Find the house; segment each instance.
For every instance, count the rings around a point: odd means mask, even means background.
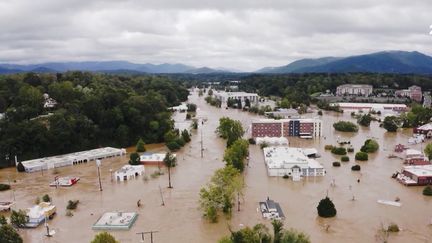
[[[415,185],[419,185],[419,186],[432,184],[432,165],[428,164],[430,165],[408,166],[404,166],[401,172],[396,176],[397,180],[401,183],[408,186]]]
[[[426,136],[426,138],[432,138],[432,123],[428,123],[428,124],[423,125],[416,128],[414,128],[414,133],[418,134],[422,134]]]
[[[147,153],[143,153],[140,157],[140,162],[145,165],[156,165],[160,166],[165,164],[164,163],[163,161],[166,155],[166,153],[155,153],[145,152]],[[173,154],[174,157],[176,157],[176,154]]]
[[[43,107],[46,108],[53,108],[57,105],[57,101],[52,98],[51,99],[47,93],[44,93],[43,95],[44,99],[44,103]]]
[[[220,100],[222,104],[227,104],[228,99],[236,99],[241,101],[243,106],[245,102],[248,99],[251,105],[256,104],[258,104],[259,98],[258,94],[254,93],[240,92],[231,92],[219,91],[215,91],[213,95],[216,99]]]
[[[28,221],[26,224],[27,227],[31,227],[32,228],[36,227],[47,220],[52,218],[56,212],[56,206],[48,202],[41,202],[39,204],[27,209],[26,210]]]
[[[117,181],[124,181],[132,179],[134,179],[138,176],[143,174],[145,170],[144,167],[144,165],[124,165],[123,167],[115,172],[114,177],[115,177]]]
[[[315,153],[311,150],[305,152],[305,150],[301,148],[283,147],[267,147],[263,149],[265,163],[267,167],[269,177],[270,176],[286,176],[290,177],[295,181],[299,181],[301,177],[314,176],[324,176],[326,172],[321,164],[313,158],[309,158],[308,155],[313,155],[309,153]]]
[[[373,91],[373,87],[372,85],[358,84],[345,84],[337,87],[336,91],[336,95],[339,96],[351,95],[352,96],[362,96],[367,97],[371,95]]]
[[[316,118],[301,118],[299,119],[263,119],[252,121],[251,130],[251,134],[253,138],[262,137],[285,137],[296,136],[301,138],[305,138],[322,137],[322,123],[320,119]]]
[[[422,152],[414,149],[408,149],[405,151],[406,157],[405,162],[403,163],[410,165],[426,165],[430,164],[429,160],[426,157]]]
[[[279,203],[273,201],[268,198],[267,199],[267,200],[263,202],[259,202],[259,208],[261,212],[263,217],[267,219],[273,219],[280,220],[285,218],[284,214],[281,208]]]

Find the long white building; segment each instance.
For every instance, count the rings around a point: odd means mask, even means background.
[[[67,166],[85,163],[98,159],[102,159],[112,157],[121,156],[126,154],[126,150],[109,147],[101,148],[90,150],[55,156],[36,159],[24,161],[21,162],[24,167],[26,172],[33,172]]]
[[[216,99],[220,100],[222,104],[226,104],[229,98],[230,99],[238,99],[242,100],[243,105],[247,98],[250,102],[252,106],[252,104],[257,104],[259,100],[259,98],[258,94],[254,93],[238,92],[229,92],[221,91],[217,91],[213,93],[213,95]]]
[[[356,111],[361,110],[366,112],[373,111],[377,112],[379,111],[384,114],[389,113],[393,113],[404,112],[408,110],[408,107],[404,104],[396,104],[374,103],[354,103],[344,102],[341,102],[337,103],[330,103],[330,106],[339,106],[340,109],[347,110],[352,110]]]
[[[367,97],[371,95],[373,91],[373,87],[372,85],[358,84],[345,84],[337,87],[336,91],[336,95],[338,96],[349,95],[363,96]]]
[[[267,167],[269,177],[270,176],[287,176],[292,177],[293,181],[298,181],[301,177],[312,176],[324,176],[326,172],[323,166],[319,162],[314,159],[307,157],[306,149],[299,148],[285,147],[267,147],[263,149],[265,163]]]

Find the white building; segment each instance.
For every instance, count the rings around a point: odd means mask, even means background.
[[[339,106],[339,108],[344,110],[363,111],[367,112],[372,111],[378,112],[379,111],[383,114],[394,113],[403,112],[408,110],[407,106],[404,104],[395,104],[373,103],[355,103],[342,102],[338,103],[330,103],[330,106]]]
[[[126,150],[109,147],[100,148],[91,150],[78,152],[67,154],[55,156],[36,159],[24,161],[21,162],[24,167],[26,172],[34,172],[38,171],[51,169],[60,167],[74,165],[84,163],[98,159],[102,159],[112,157],[121,156],[126,154]]]
[[[184,112],[188,110],[187,104],[181,104],[178,106],[170,107],[169,110],[176,111]]]
[[[145,170],[144,165],[124,165],[121,169],[117,170],[114,175],[117,181],[124,181],[132,179],[134,179],[138,176],[143,174]]]
[[[166,153],[152,153],[146,152],[140,156],[140,162],[146,165],[164,165],[164,163],[163,161],[166,155]],[[174,157],[176,157],[176,154],[173,154]]]
[[[267,147],[263,149],[265,163],[267,167],[269,176],[287,176],[292,177],[294,181],[298,181],[301,177],[310,176],[324,176],[326,172],[321,164],[317,161],[306,156],[304,149],[300,148],[282,147]]]
[[[27,227],[36,227],[47,219],[52,217],[56,212],[56,206],[48,202],[41,202],[41,203],[25,210],[28,218],[28,222],[26,224]]]
[[[367,97],[371,95],[373,91],[373,87],[372,85],[356,84],[345,84],[337,87],[336,91],[336,95],[338,96],[349,95],[363,96]]]
[[[221,91],[217,91],[213,93],[213,95],[216,99],[220,100],[222,104],[226,104],[229,98],[230,99],[240,99],[244,105],[245,100],[248,99],[250,101],[251,105],[256,104],[258,104],[259,98],[258,94],[254,93],[238,92],[229,92]]]

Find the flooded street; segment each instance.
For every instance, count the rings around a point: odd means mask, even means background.
[[[268,177],[261,149],[256,145],[250,146],[250,162],[244,173],[246,185],[240,212],[234,211],[231,219],[227,220],[222,216],[217,224],[210,224],[204,220],[198,207],[199,191],[209,180],[215,170],[224,166],[222,158],[226,143],[216,135],[215,131],[220,117],[227,116],[241,121],[245,128],[249,127],[251,120],[259,117],[249,113],[231,109],[227,110],[213,107],[206,104],[203,97],[199,97],[194,92],[189,101],[198,105],[197,117],[207,118],[207,122],[193,133],[192,141],[177,153],[178,164],[172,171],[172,179],[173,189],[167,189],[168,177],[167,173],[156,178],[150,176],[158,167],[146,166],[146,175],[126,182],[110,181],[110,169],[115,171],[128,162],[128,156],[119,157],[103,160],[101,170],[103,191],[99,191],[96,166],[94,162],[57,169],[58,174],[54,174],[54,170],[32,173],[17,173],[14,168],[0,170],[0,182],[5,184],[10,178],[14,190],[0,192],[0,201],[11,200],[15,197],[16,203],[13,209],[22,209],[32,206],[36,198],[48,193],[57,207],[57,215],[49,222],[50,228],[57,231],[53,238],[44,237],[46,229],[42,225],[35,229],[19,229],[25,242],[89,242],[97,232],[90,228],[105,211],[135,211],[140,215],[131,229],[127,231],[110,231],[121,242],[140,242],[141,236],[135,233],[152,230],[159,231],[154,236],[154,242],[215,242],[223,236],[229,234],[228,225],[235,229],[240,229],[240,224],[251,226],[260,223],[266,223],[271,228],[270,221],[264,220],[257,210],[258,202],[265,200],[268,196],[280,204],[286,216],[285,223],[286,229],[292,227],[309,234],[312,242],[374,242],[376,233],[381,224],[397,223],[403,231],[390,234],[389,242],[432,242],[432,226],[428,225],[432,217],[432,198],[424,197],[421,192],[424,187],[407,187],[390,178],[393,173],[402,167],[402,159],[387,159],[388,154],[393,152],[394,145],[399,143],[406,144],[412,129],[392,134],[379,127],[377,122],[372,122],[370,128],[361,128],[356,134],[335,132],[331,124],[339,120],[352,120],[349,113],[340,114],[325,112],[323,118],[323,138],[308,140],[289,138],[291,147],[316,147],[323,157],[317,159],[327,171],[327,176],[320,178],[306,178],[299,182],[276,177]],[[361,172],[351,172],[351,166],[355,164],[354,153],[349,153],[350,162],[342,162],[340,167],[332,167],[332,162],[341,158],[323,149],[326,144],[336,145],[337,136],[349,140],[357,152],[365,140],[373,137],[380,143],[380,151],[370,156],[369,161],[357,163],[361,165]],[[318,218],[316,208],[319,201],[328,194],[336,206],[337,216],[331,219]],[[77,176],[82,179],[75,185],[69,188],[56,188],[47,186],[57,176]],[[66,216],[66,207],[68,200],[79,200],[80,202],[72,217]],[[395,207],[378,204],[377,199],[394,200],[397,196],[401,199],[402,207]],[[158,152],[167,149],[162,145],[147,146],[147,151]],[[176,113],[174,117],[176,121],[184,120],[186,113]],[[202,159],[200,153],[202,132],[204,151]],[[425,143],[409,147],[421,150]],[[161,206],[160,186],[165,206]],[[139,209],[136,204],[139,199],[143,205]],[[325,225],[331,225],[327,233]],[[333,179],[336,185],[330,186]]]

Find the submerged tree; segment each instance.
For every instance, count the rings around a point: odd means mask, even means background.
[[[131,153],[130,156],[129,164],[132,165],[137,165],[141,164],[140,159],[140,157],[138,153],[134,152],[135,153]]]
[[[171,152],[167,152],[164,159],[163,159],[165,166],[168,168],[168,172],[169,182],[168,188],[173,188],[171,184],[171,168],[176,166],[176,160],[177,162],[175,155],[174,156]]]
[[[330,217],[334,217],[337,213],[337,211],[334,204],[333,203],[330,198],[326,197],[320,201],[317,207],[318,215],[321,217],[327,218]]]
[[[140,138],[137,143],[136,146],[136,152],[144,152],[146,151],[145,146],[145,142],[141,139],[143,138]]]
[[[98,233],[91,242],[92,243],[119,243],[112,235],[106,232],[100,232],[102,233]]]
[[[22,243],[23,241],[23,239],[21,237],[13,227],[9,225],[5,224],[0,226],[0,243]]]

